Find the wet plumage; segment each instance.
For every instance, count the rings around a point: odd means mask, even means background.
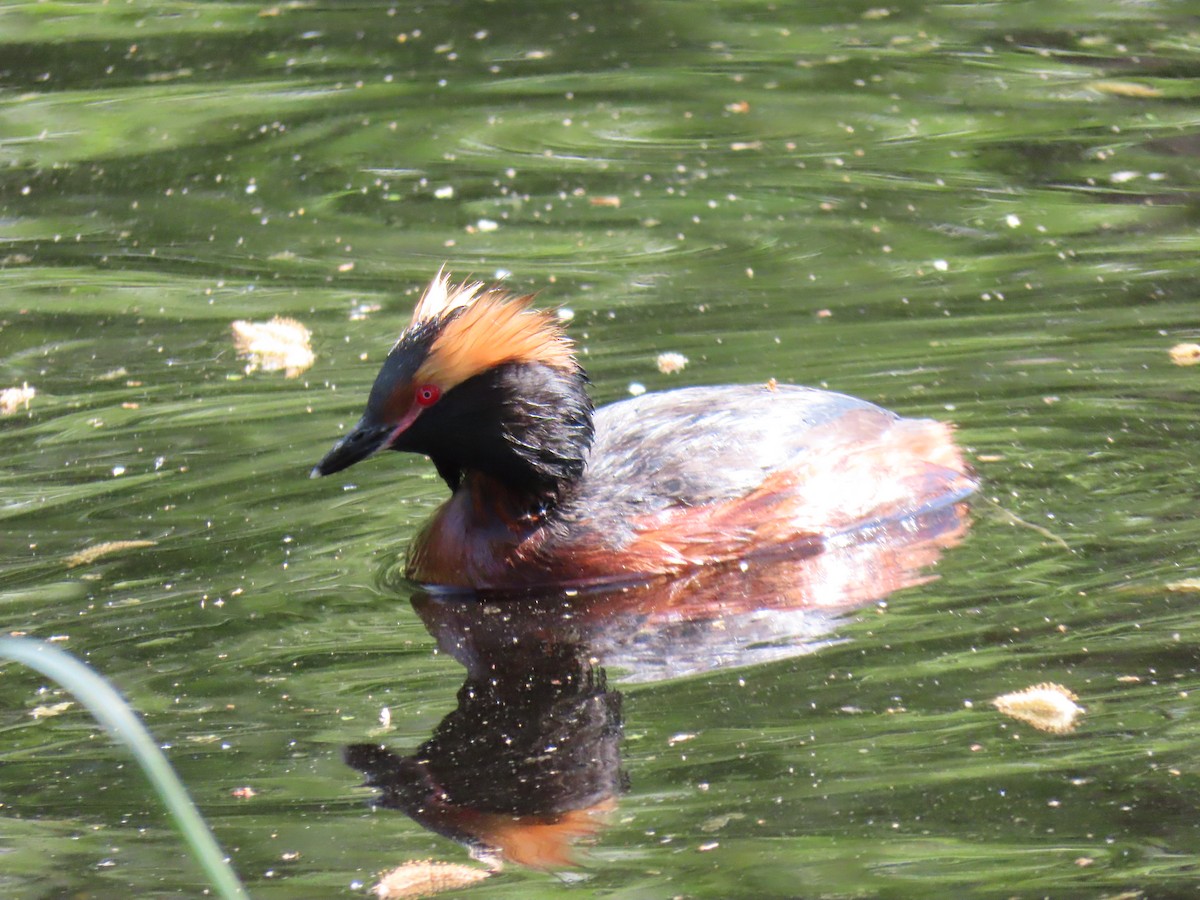
[[[555,316],[522,298],[479,284],[450,285],[448,275],[438,275],[380,371],[361,422],[315,467],[313,475],[331,474],[385,447],[428,455],[452,492],[410,547],[408,575],[423,583],[476,588],[498,588],[635,579],[738,561],[765,552],[812,552],[837,535],[958,501],[975,487],[947,426],[932,420],[903,418],[867,402],[828,391],[780,385],[695,387],[650,394],[592,410],[585,377]]]

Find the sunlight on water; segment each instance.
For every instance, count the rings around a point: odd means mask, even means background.
[[[1190,896],[1196,889],[1197,662],[1196,375],[1170,348],[1196,342],[1197,30],[1178,4],[912,5],[650,3],[591,10],[566,5],[12,4],[0,8],[0,392],[0,441],[1,593],[6,631],[54,640],[112,679],[146,719],[255,897],[364,896],[383,871],[422,858],[469,864],[468,850],[509,865],[463,895],[551,897],[565,890],[620,897]],[[732,605],[715,617],[696,600],[673,620],[629,597],[559,608],[460,606],[415,591],[396,574],[408,540],[446,492],[429,462],[394,454],[317,482],[307,472],[359,415],[373,377],[425,284],[444,261],[461,277],[496,278],[564,308],[599,403],[689,384],[801,382],[951,422],[983,487],[956,519],[786,570],[790,591],[837,585],[838,616],[759,606],[745,583],[710,585],[704,599]],[[52,684],[7,665],[0,746],[5,897],[196,895],[203,885],[138,775]],[[281,316],[311,332],[312,367],[255,365],[234,343],[234,322],[266,323]],[[1078,709],[1070,733],[1053,734],[997,711],[994,698],[1047,682],[1062,686]],[[414,759],[453,803],[412,791]],[[559,740],[564,767],[535,766],[537,741]],[[661,353],[687,357],[683,371],[661,371]],[[581,864],[555,876],[535,865]]]

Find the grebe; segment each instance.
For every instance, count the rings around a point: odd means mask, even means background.
[[[642,395],[594,410],[572,345],[554,312],[532,307],[533,295],[519,296],[476,282],[453,285],[444,268],[427,288],[377,376],[361,419],[312,470],[312,478],[337,472],[385,448],[426,454],[452,491],[409,548],[406,576],[420,584],[475,589],[501,589],[643,580],[711,565],[741,565],[758,554],[814,553],[840,536],[957,503],[976,486],[948,427],[932,419],[906,419],[868,402],[829,391],[777,384],[692,387]]]

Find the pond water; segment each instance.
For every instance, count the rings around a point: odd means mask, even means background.
[[[572,835],[542,837],[551,871],[512,862],[461,896],[621,898],[1191,896],[1200,888],[1200,642],[1196,424],[1199,369],[1173,364],[1170,348],[1200,340],[1196,270],[1200,241],[1200,26],[1186,3],[794,4],[648,1],[595,6],[557,3],[0,3],[0,388],[34,388],[0,423],[0,605],[2,630],[52,639],[113,680],[162,744],[255,898],[364,896],[382,870],[416,859],[469,863],[462,809],[441,812],[399,788],[381,795],[344,757],[382,784],[399,765],[433,765],[463,806],[474,796],[541,806]],[[500,279],[567,309],[598,403],[678,385],[777,381],[827,386],[909,414],[950,420],[983,485],[969,508],[867,544],[833,588],[852,610],[837,617],[755,609],[746,585],[717,585],[727,615],[663,622],[632,598],[600,628],[564,626],[579,607],[494,608],[415,593],[396,573],[408,540],[446,491],[427,461],[393,454],[317,482],[307,472],[359,411],[378,367],[422,287],[444,261],[456,274]],[[52,682],[8,663],[0,680],[0,893],[10,898],[199,896],[206,884],[129,758]],[[233,345],[232,322],[281,315],[311,328],[315,364],[296,375],[248,369]],[[993,709],[993,697],[1047,681],[1065,686],[1085,711],[1073,733],[1042,733]],[[520,771],[507,737],[541,730],[567,748],[559,775]],[[786,574],[795,591],[832,582],[802,566]],[[660,374],[656,355],[685,354],[683,372]]]

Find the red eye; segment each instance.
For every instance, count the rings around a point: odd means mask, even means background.
[[[419,407],[429,407],[436,403],[440,398],[441,392],[439,387],[434,384],[427,384],[417,387],[415,395],[415,401]]]

